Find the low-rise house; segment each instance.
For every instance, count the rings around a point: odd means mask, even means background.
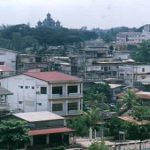
[[[66,127],[66,122],[64,118],[65,117],[62,117],[53,113],[47,111],[43,111],[41,112],[36,112],[18,113],[12,115],[16,118],[27,122],[30,129],[28,133],[28,134],[31,138],[31,141],[30,146],[47,145],[48,145],[51,147],[63,145],[67,145],[72,144],[73,140],[71,142],[71,137],[75,136],[73,134],[74,130]]]
[[[37,68],[43,71],[44,70],[50,70],[50,66],[51,67],[49,62],[48,61],[48,56],[42,55],[38,56],[40,55],[30,54],[19,54],[17,58],[17,73],[27,72],[29,70],[33,69],[37,69]]]
[[[80,115],[82,110],[83,92],[83,86],[82,79],[80,78],[64,74],[65,73],[55,72],[28,72],[23,74],[10,77],[7,77],[0,80],[2,86],[4,87],[13,93],[14,94],[8,97],[8,102],[10,106],[10,110],[16,112],[24,112],[45,111],[50,111],[58,114],[64,116]]]
[[[112,101],[115,102],[116,102],[117,98],[117,95],[122,92],[122,89],[124,86],[120,84],[109,84],[110,88],[111,88],[112,96]]]
[[[9,76],[15,75],[15,70],[11,68],[8,66],[4,65],[0,65],[0,78],[6,77]]]

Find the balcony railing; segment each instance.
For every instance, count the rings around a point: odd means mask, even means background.
[[[56,99],[67,98],[71,98],[82,97],[82,94],[80,93],[81,94],[77,93],[72,93],[68,94],[52,94],[52,96],[49,96],[51,100],[52,99]]]

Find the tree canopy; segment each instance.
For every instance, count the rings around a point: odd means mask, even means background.
[[[139,46],[135,47],[137,48],[134,47],[132,54],[132,58],[136,60],[138,62],[146,63],[150,63],[150,58],[149,60],[150,56],[150,40],[142,42]]]
[[[97,38],[97,34],[91,31],[75,29],[59,28],[38,27],[33,28],[25,24],[18,24],[20,25],[8,26],[4,26],[0,31],[0,47],[6,48],[19,51],[23,51],[26,49],[24,48],[32,47],[36,50],[37,49],[41,46],[53,45],[54,46],[60,45],[71,44],[85,41],[86,40],[95,39]]]
[[[19,146],[24,146],[24,145],[29,143],[30,140],[28,134],[27,135],[28,130],[26,122],[21,121],[12,119],[13,120],[9,119],[11,120],[4,120],[0,122],[0,145],[2,145],[7,149],[11,149],[11,150],[21,147]]]

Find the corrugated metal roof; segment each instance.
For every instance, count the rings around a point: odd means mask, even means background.
[[[74,130],[69,128],[63,127],[61,128],[56,128],[48,129],[36,130],[32,130],[28,132],[29,137],[30,136],[41,135],[53,134],[60,133],[64,133],[73,132]]]
[[[68,82],[70,81],[81,82],[82,80],[83,79],[73,76],[64,74],[64,73],[52,71],[53,72],[28,72],[23,74],[34,78],[36,78],[44,81],[51,82],[59,82],[64,81],[62,82],[66,81]]]
[[[26,121],[31,122],[45,121],[54,120],[61,120],[65,118],[58,115],[48,111],[42,111],[40,112],[32,112],[20,113],[12,114],[15,116]]]

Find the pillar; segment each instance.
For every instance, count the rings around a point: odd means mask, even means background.
[[[46,144],[50,145],[49,144],[49,135],[46,135]]]
[[[31,146],[35,145],[34,144],[33,140],[33,136],[31,136]]]

